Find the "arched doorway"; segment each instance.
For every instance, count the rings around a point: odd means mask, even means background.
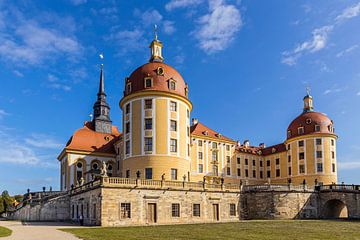
[[[333,200],[329,200],[324,204],[323,211],[323,217],[327,219],[333,219],[344,218],[348,218],[348,209],[344,202],[340,201],[342,200],[335,199],[331,199]]]

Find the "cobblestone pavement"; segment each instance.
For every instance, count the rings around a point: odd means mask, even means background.
[[[0,226],[6,227],[12,230],[12,235],[8,237],[0,238],[2,240],[80,240],[71,234],[58,230],[56,229],[78,227],[80,226],[67,223],[43,222],[30,222],[8,221],[0,221]]]

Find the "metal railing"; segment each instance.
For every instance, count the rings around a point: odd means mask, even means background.
[[[323,185],[318,187],[319,191],[344,191],[342,192],[351,191],[360,191],[360,185],[356,185],[352,184],[353,185],[345,184],[332,184],[330,185]]]

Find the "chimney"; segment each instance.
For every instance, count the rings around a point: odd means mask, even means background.
[[[251,145],[250,144],[249,140],[245,140],[243,144],[245,148],[247,148]]]
[[[264,148],[266,147],[265,143],[261,143],[260,142],[259,147],[263,149]]]
[[[240,147],[241,145],[240,141],[237,141],[236,144],[237,147]]]
[[[198,119],[196,118],[192,118],[192,126],[196,125],[198,123]]]

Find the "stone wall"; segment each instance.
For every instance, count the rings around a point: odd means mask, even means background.
[[[27,221],[68,221],[70,218],[70,197],[67,195],[61,196],[50,199],[45,202],[30,203],[26,205],[14,212],[8,215],[8,219]]]

